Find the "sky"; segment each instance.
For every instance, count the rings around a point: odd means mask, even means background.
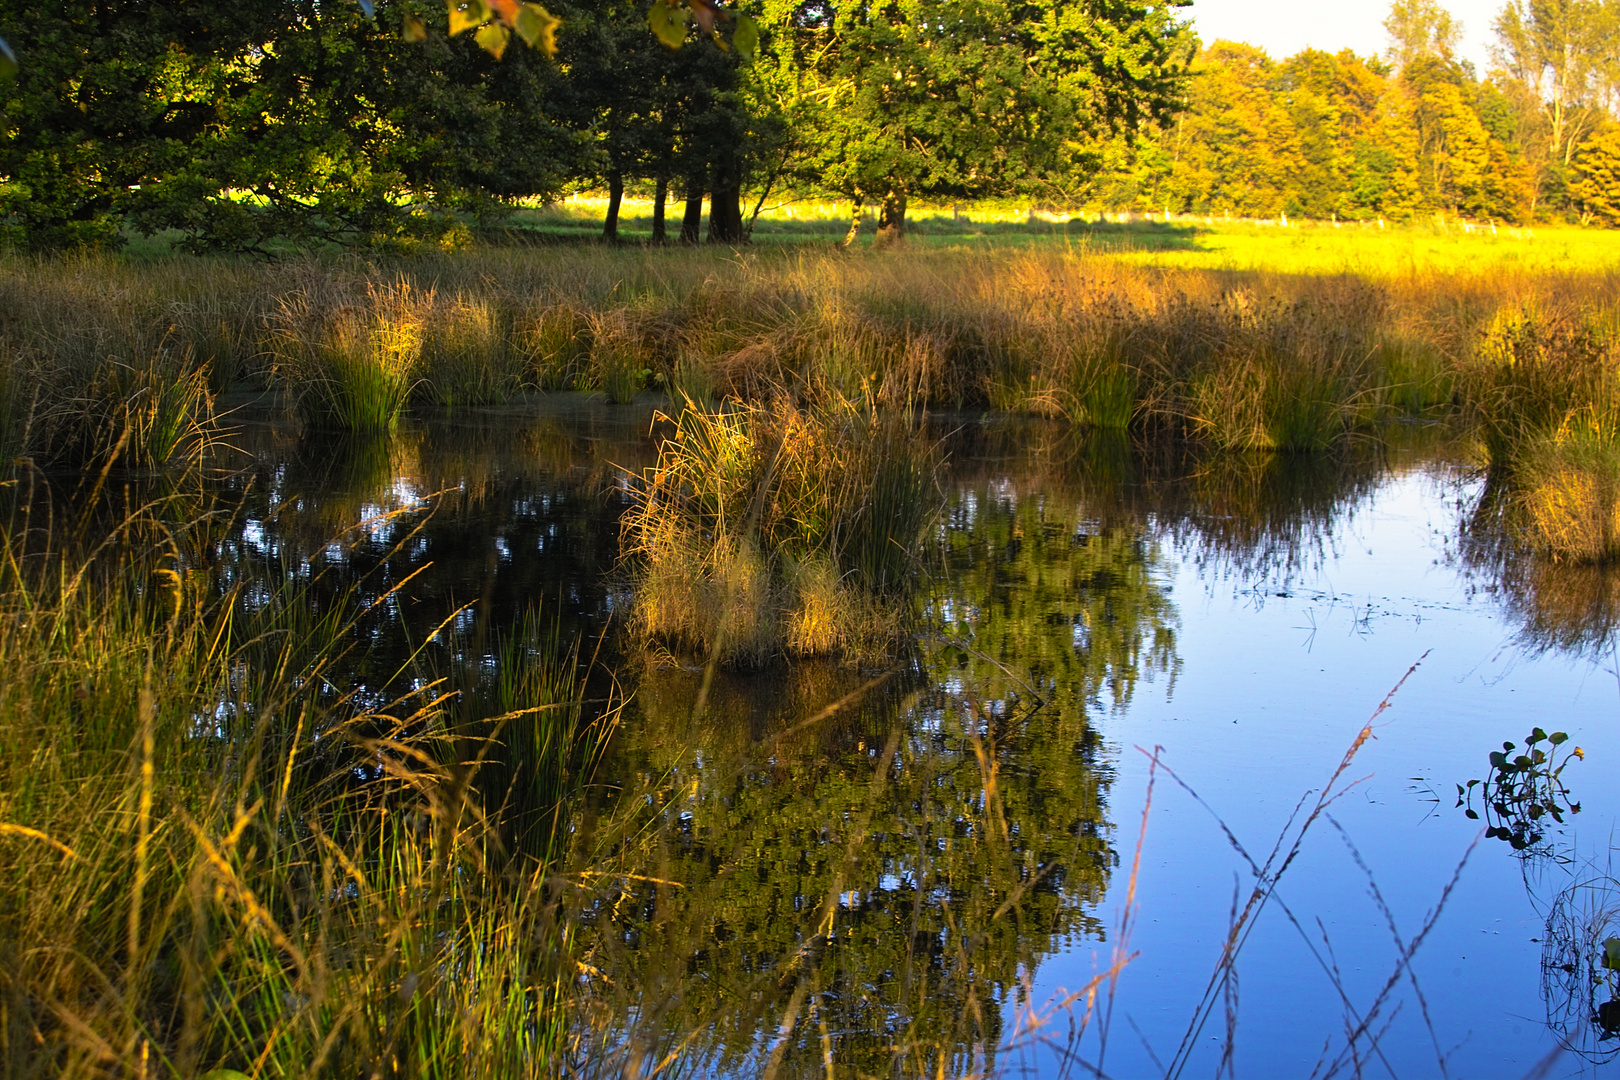
[[[1183,17],[1191,16],[1201,39],[1207,43],[1221,37],[1263,47],[1273,58],[1282,59],[1308,46],[1334,52],[1347,47],[1362,55],[1381,53],[1388,43],[1381,24],[1389,9],[1388,0],[1340,0],[1330,3],[1296,0],[1195,0],[1191,8],[1181,10]],[[1473,61],[1482,76],[1488,70],[1492,23],[1504,4],[1502,0],[1441,0],[1442,5],[1463,25],[1461,58]]]

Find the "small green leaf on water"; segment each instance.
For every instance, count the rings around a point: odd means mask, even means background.
[[[649,26],[660,42],[672,49],[678,49],[685,39],[687,25],[690,19],[690,10],[683,6],[678,7],[663,0],[654,0],[648,15]]]
[[[758,48],[759,34],[757,22],[747,15],[736,16],[733,44],[739,54],[746,60],[753,60]]]
[[[16,77],[19,70],[19,65],[13,52],[5,40],[0,38],[0,81],[8,81]]]
[[[1602,966],[1607,969],[1614,970],[1620,970],[1620,937],[1611,937],[1604,940],[1603,945],[1604,953],[1602,959]]]

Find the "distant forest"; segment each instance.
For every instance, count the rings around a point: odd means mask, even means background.
[[[655,194],[653,240],[744,242],[756,207],[791,196],[849,199],[854,235],[865,208],[877,210],[879,236],[903,236],[908,202],[1015,198],[1051,207],[1397,221],[1435,213],[1514,223],[1549,219],[1620,225],[1620,0],[1510,0],[1495,22],[1496,58],[1485,77],[1455,55],[1459,28],[1435,0],[1396,0],[1385,23],[1391,47],[1379,58],[1306,51],[1279,63],[1247,44],[1199,42],[1178,0],[580,0],[509,4],[544,48],[529,47],[492,22],[485,0],[269,0],[247,5],[110,0],[62,7],[0,1],[0,244],[31,250],[117,246],[132,234],[163,234],[187,249],[266,252],[313,244],[364,247],[452,246],[516,208],[586,189],[610,193],[603,236],[613,240],[625,191]]]
[[[1512,223],[1552,220],[1620,226],[1620,127],[1615,121],[1620,79],[1620,5],[1539,0],[1509,4],[1497,21],[1497,63],[1485,78],[1454,55],[1456,28],[1443,11],[1430,5],[1398,4],[1388,23],[1394,42],[1385,57],[1307,50],[1279,62],[1251,45],[1218,40],[1199,49],[1182,107],[1168,124],[1111,139],[1093,150],[1100,167],[1086,184],[1062,197],[1108,209],[1238,216],[1400,220],[1433,213]]]

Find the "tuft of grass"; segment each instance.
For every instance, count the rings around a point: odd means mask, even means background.
[[[1620,443],[1612,431],[1599,425],[1566,424],[1556,432],[1531,438],[1518,454],[1513,474],[1531,545],[1557,557],[1582,562],[1601,562],[1620,555]]]
[[[587,724],[573,658],[531,625],[496,655],[493,696],[465,707],[430,679],[391,702],[336,684],[365,606],[355,588],[322,605],[305,575],[249,592],[216,576],[199,557],[202,524],[166,518],[160,506],[156,518],[124,521],[119,536],[162,538],[157,547],[110,541],[83,553],[32,550],[8,530],[0,574],[0,995],[0,1053],[11,1076],[204,1075],[216,1070],[294,1077],[345,1075],[491,1076],[541,1072],[563,1051],[573,981],[571,922],[561,916],[556,880],[565,834],[545,825],[545,843],[522,848],[484,812],[484,805],[524,805],[538,823],[561,821],[561,805],[586,779],[615,713]]]
[[[281,378],[293,385],[297,410],[308,424],[356,432],[386,432],[394,430],[421,376],[424,327],[410,284],[402,281],[388,287],[369,285],[364,303],[329,313],[320,312],[306,299],[283,308],[280,340]]]
[[[580,388],[591,352],[592,338],[589,316],[567,303],[540,305],[523,319],[516,333],[517,350],[525,359],[531,381],[543,390],[554,391]]]
[[[608,312],[593,318],[587,380],[590,386],[606,394],[610,402],[621,405],[630,402],[651,374],[650,357],[644,343],[644,332],[637,310],[627,309]]]
[[[511,338],[495,305],[487,301],[463,293],[450,303],[435,305],[425,314],[421,348],[421,380],[413,388],[420,399],[445,409],[503,403],[515,396],[523,383],[524,365],[510,346]]]
[[[734,664],[755,666],[776,655],[842,655],[854,659],[884,655],[894,648],[916,577],[924,537],[938,509],[934,454],[905,420],[890,419],[838,397],[803,407],[783,397],[764,407],[733,401],[715,410],[688,400],[661,449],[658,464],[642,476],[634,505],[623,520],[624,550],[631,563],[636,626],[646,635]]]

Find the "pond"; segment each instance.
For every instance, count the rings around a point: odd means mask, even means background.
[[[1228,1059],[1236,1075],[1522,1075],[1555,1054],[1551,1075],[1597,1073],[1620,1049],[1603,941],[1620,933],[1620,873],[1611,879],[1610,849],[1620,796],[1603,778],[1620,758],[1620,687],[1612,630],[1616,585],[1605,572],[1539,563],[1497,528],[1487,484],[1439,429],[1407,428],[1325,457],[1219,458],[1181,445],[1077,440],[1036,421],[932,416],[946,458],[945,497],[916,654],[892,671],[801,663],[730,675],[629,647],[618,630],[628,597],[617,567],[618,518],[629,501],[627,477],[654,460],[648,408],[567,401],[468,421],[415,421],[390,440],[329,440],[246,421],[233,441],[253,464],[222,482],[242,506],[216,551],[243,574],[325,571],[330,588],[363,573],[382,602],[359,624],[349,677],[376,701],[390,700],[412,659],[480,645],[532,609],[553,621],[629,698],[576,827],[612,877],[579,892],[583,996],[605,1011],[582,1054],[616,1049],[652,1066],[674,1054],[691,1073],[793,1076],[888,1074],[895,1059],[1033,1075],[1208,1075]],[[1509,767],[1538,727],[1551,760],[1499,775],[1489,756],[1510,741]]]

